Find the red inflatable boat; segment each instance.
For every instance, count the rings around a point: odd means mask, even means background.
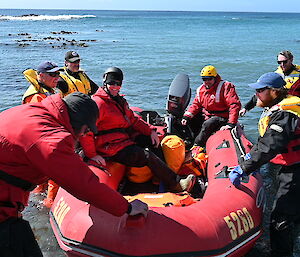
[[[86,203],[75,198],[64,190],[60,189],[50,212],[51,225],[60,246],[68,256],[184,256],[242,256],[250,250],[262,232],[262,211],[264,203],[264,193],[261,175],[257,173],[244,179],[239,188],[233,187],[228,177],[228,173],[233,166],[238,165],[238,159],[250,150],[251,144],[241,131],[219,131],[208,139],[206,149],[208,156],[208,165],[207,170],[208,186],[202,199],[195,199],[187,194],[159,193],[146,193],[131,197],[129,199],[137,198],[147,202],[150,208],[147,217],[129,217],[125,214],[121,217],[115,217]],[[123,174],[111,171],[111,176],[97,168],[90,166],[102,182],[117,190],[120,181]],[[168,204],[161,205],[161,200],[167,198]]]

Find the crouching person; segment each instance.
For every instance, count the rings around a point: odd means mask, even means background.
[[[73,93],[63,99],[58,95],[49,96],[41,102],[37,103],[18,106],[2,112],[0,116],[0,252],[1,257],[23,256],[38,257],[42,255],[28,222],[22,219],[22,211],[28,202],[29,192],[37,185],[45,182],[50,178],[54,180],[63,188],[78,198],[116,216],[121,216],[127,213],[131,215],[147,213],[148,207],[145,203],[138,201],[130,203],[117,192],[100,183],[99,179],[88,167],[74,151],[74,145],[79,136],[90,130],[97,134],[96,122],[99,112],[97,105],[90,97],[82,93]],[[78,119],[70,114],[76,105],[78,112],[78,117],[86,117],[83,119]],[[16,120],[19,126],[16,130]]]

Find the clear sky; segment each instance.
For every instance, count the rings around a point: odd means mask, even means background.
[[[76,0],[1,0],[0,3],[0,9],[77,9],[100,10],[159,10],[192,11],[233,11],[256,12],[296,12],[300,13],[300,0],[291,0],[287,1],[277,0],[82,0],[84,1]]]

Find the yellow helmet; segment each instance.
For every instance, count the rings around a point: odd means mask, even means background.
[[[209,66],[206,66],[201,70],[200,75],[202,77],[216,77],[218,75],[217,71],[215,67],[211,65],[207,65]]]

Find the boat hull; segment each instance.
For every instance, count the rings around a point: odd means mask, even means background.
[[[130,218],[127,214],[120,217],[115,217],[82,201],[77,199],[64,190],[60,188],[50,213],[50,221],[56,237],[62,249],[70,256],[216,256],[242,256],[250,250],[262,232],[262,213],[264,201],[264,193],[262,179],[259,173],[250,176],[241,183],[241,187],[235,188],[230,182],[225,171],[238,164],[240,153],[236,141],[232,136],[229,130],[218,132],[210,138],[207,144],[208,162],[208,186],[203,198],[187,206],[151,207],[147,217],[139,216]],[[242,133],[239,139],[245,152],[249,152],[251,144]],[[102,181],[107,181],[107,174],[95,168],[91,167]],[[143,194],[145,201],[149,198],[163,197],[159,194]]]

